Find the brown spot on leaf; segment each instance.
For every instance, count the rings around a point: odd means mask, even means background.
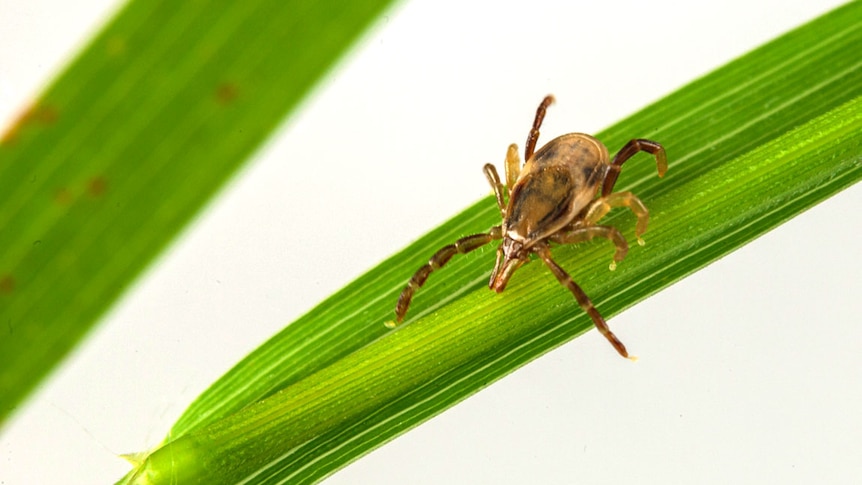
[[[46,126],[55,123],[58,117],[58,113],[56,109],[50,106],[34,104],[27,107],[19,113],[12,123],[0,136],[0,145],[14,143],[22,131],[29,126]]]
[[[108,186],[107,179],[103,176],[93,176],[87,183],[87,193],[94,197],[99,197],[105,194]]]
[[[5,275],[0,278],[0,294],[8,294],[13,292],[15,288],[15,282],[14,278],[10,275]]]
[[[239,95],[239,90],[237,86],[232,83],[226,82],[219,85],[216,90],[216,98],[219,103],[223,105],[227,105],[232,103]]]
[[[0,144],[10,144],[16,141],[20,131],[27,121],[30,115],[31,107],[28,107],[20,112],[13,120],[11,124],[3,133],[0,137]]]
[[[33,123],[45,126],[55,123],[58,117],[58,112],[54,107],[46,105],[39,105],[32,111],[31,115]]]
[[[16,141],[17,137],[17,131],[14,126],[12,126],[4,132],[0,137],[0,145],[11,145]]]

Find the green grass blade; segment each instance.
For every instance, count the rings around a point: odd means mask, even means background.
[[[138,0],[131,2],[0,140],[0,347],[0,424],[34,385],[65,355],[125,288],[241,164],[389,1],[365,0],[350,3],[267,0],[177,2]]]
[[[137,472],[137,483],[157,483],[169,477],[251,483],[313,483],[367,451],[439,412],[527,362],[591,328],[591,321],[539,263],[524,267],[504,294],[496,296],[485,289],[494,248],[462,257],[426,285],[413,304],[407,326],[391,334],[383,326],[405,281],[436,249],[467,233],[483,231],[500,220],[491,197],[480,201],[320,304],[250,355],[201,396],[173,427],[170,444],[152,454]],[[613,251],[603,243],[556,248],[556,258],[588,292],[606,318],[713,261],[862,178],[862,62],[857,53],[862,41],[862,4],[853,3],[820,18],[711,73],[598,135],[613,150],[634,135],[660,140],[667,148],[671,167],[665,180],[658,179],[649,157],[641,156],[627,164],[617,188],[636,192],[651,209],[652,219],[646,247],[634,247],[615,273],[606,270]],[[606,220],[632,236],[632,215],[620,210]]]

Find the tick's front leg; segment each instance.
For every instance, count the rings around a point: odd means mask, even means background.
[[[508,190],[508,195],[511,195],[511,191],[515,184],[520,174],[521,166],[521,162],[518,153],[518,148],[516,144],[511,144],[508,148],[505,161],[506,183]]]
[[[495,195],[496,201],[502,217],[505,219],[506,215],[506,202],[504,198],[504,191],[508,190],[503,186],[495,166],[489,163],[483,167],[483,171]]]
[[[495,226],[487,233],[471,235],[460,239],[453,244],[447,245],[436,252],[427,263],[418,269],[410,279],[400,295],[395,308],[396,320],[384,322],[387,327],[393,328],[402,322],[412,300],[414,294],[426,281],[432,272],[444,266],[456,254],[465,254],[477,249],[489,243],[493,240],[502,238],[502,230],[500,226]]]

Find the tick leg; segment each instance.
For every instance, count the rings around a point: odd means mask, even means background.
[[[466,254],[487,244],[493,240],[502,238],[502,231],[501,226],[495,226],[486,233],[467,236],[458,240],[453,244],[445,246],[436,252],[425,265],[419,268],[409,281],[401,293],[395,308],[396,320],[386,322],[386,327],[393,328],[402,322],[416,290],[423,286],[430,274],[434,271],[442,267],[456,254]]]
[[[504,193],[508,189],[502,185],[500,178],[494,165],[490,164],[484,164],[483,171],[488,181],[492,188],[495,195],[498,207],[503,218],[506,216],[506,203],[504,197]]]
[[[602,187],[602,195],[606,196],[612,192],[616,181],[620,173],[621,165],[634,155],[640,151],[645,151],[655,156],[659,176],[663,177],[667,170],[667,160],[664,148],[658,143],[650,140],[642,139],[633,139],[621,148],[612,161]]]
[[[605,216],[613,207],[627,207],[637,216],[638,220],[636,227],[636,234],[639,244],[643,245],[644,243],[641,237],[647,230],[649,215],[649,211],[640,199],[630,192],[625,192],[613,193],[595,200],[590,204],[584,212],[584,220],[586,224],[594,224]]]
[[[622,234],[614,226],[590,225],[591,226],[581,227],[568,231],[563,231],[550,236],[551,241],[561,244],[574,244],[580,242],[588,241],[596,237],[602,237],[610,240],[615,244],[616,250],[613,261],[610,266],[611,271],[616,269],[616,263],[622,261],[625,257],[628,251],[628,243]]]
[[[583,310],[590,316],[599,332],[606,338],[621,356],[629,358],[628,353],[623,343],[614,335],[601,315],[596,309],[589,298],[581,288],[572,280],[571,276],[556,263],[552,258],[548,246],[536,248],[537,253],[561,284],[569,289]]]
[[[511,196],[511,190],[517,180],[520,173],[520,160],[518,156],[517,148],[517,144],[511,144],[508,148],[506,158],[504,163],[506,178],[506,184],[504,189],[495,167],[491,164],[486,164],[483,168],[485,175],[493,189],[502,218],[506,218],[506,200],[504,197],[504,192],[507,198]]]
[[[521,167],[521,163],[519,158],[516,144],[511,144],[508,148],[505,162],[506,180],[506,185],[509,191],[509,195],[511,195],[511,191],[515,184],[519,176]]]
[[[524,158],[525,162],[529,161],[533,154],[536,146],[539,135],[539,128],[540,128],[546,113],[547,109],[555,100],[552,95],[548,95],[543,100],[537,109],[533,125],[528,136],[525,147],[525,154]]]

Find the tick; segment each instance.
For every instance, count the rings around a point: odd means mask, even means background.
[[[623,146],[611,161],[606,147],[594,137],[581,133],[566,134],[552,140],[534,153],[543,119],[554,98],[548,95],[540,104],[526,142],[524,153],[525,164],[522,168],[516,144],[509,145],[505,161],[505,185],[493,164],[485,164],[483,171],[493,190],[503,223],[493,227],[487,232],[464,237],[440,249],[411,278],[401,293],[395,308],[396,320],[385,323],[391,329],[402,322],[416,290],[423,286],[430,274],[445,265],[456,254],[468,253],[496,240],[502,240],[497,250],[496,263],[489,282],[489,288],[499,293],[503,291],[515,271],[530,260],[531,255],[538,256],[562,285],[570,291],[582,309],[589,315],[600,332],[623,357],[629,357],[626,348],[610,329],[587,295],[565,270],[554,261],[551,254],[551,244],[574,244],[598,237],[607,239],[614,243],[616,250],[610,269],[614,269],[628,252],[628,243],[617,228],[597,223],[614,207],[628,207],[637,217],[635,233],[641,246],[644,242],[641,236],[647,229],[649,212],[640,199],[630,192],[612,192],[622,165],[640,150],[655,156],[659,176],[663,177],[668,167],[665,150],[659,143],[644,139],[633,139]]]

